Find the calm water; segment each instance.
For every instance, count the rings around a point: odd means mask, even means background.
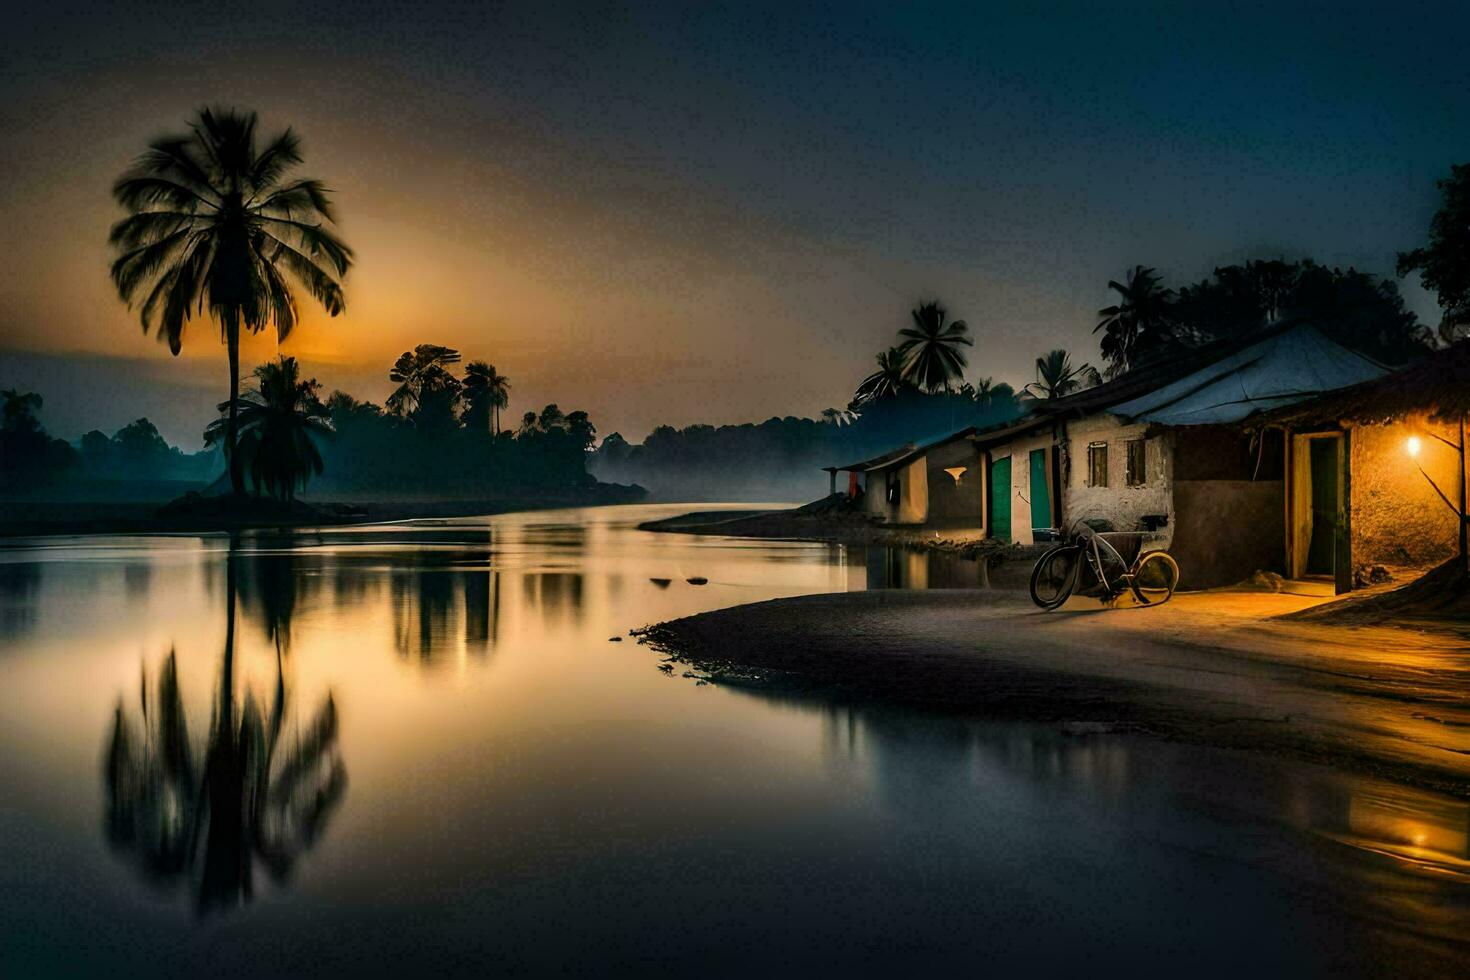
[[[753,696],[660,671],[658,655],[618,635],[656,620],[769,597],[890,585],[969,585],[963,565],[812,544],[708,539],[637,532],[633,524],[680,508],[638,507],[240,537],[180,537],[102,537],[6,542],[0,555],[0,975],[345,975],[575,972],[602,975],[896,974],[937,968],[986,976],[1068,972],[1218,975],[1452,975],[1470,965],[1467,804],[1366,780],[1153,742]]]

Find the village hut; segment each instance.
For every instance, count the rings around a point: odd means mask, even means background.
[[[1266,414],[1255,422],[1256,428],[1281,430],[1290,454],[1287,470],[1288,571],[1305,569],[1311,560],[1314,523],[1329,515],[1338,525],[1336,542],[1343,566],[1359,573],[1373,565],[1425,566],[1458,554],[1463,567],[1470,559],[1467,543],[1465,429],[1470,410],[1470,341],[1462,341],[1389,374]],[[1312,487],[1324,473],[1337,485],[1340,504],[1334,515]]]

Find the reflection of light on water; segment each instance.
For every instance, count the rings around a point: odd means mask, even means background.
[[[1415,872],[1470,881],[1470,804],[1401,786],[1323,773],[1294,780],[1283,813],[1288,822],[1314,835],[1367,853],[1392,859],[1397,867]]]
[[[1331,838],[1346,844],[1396,859],[1418,870],[1434,874],[1445,874],[1470,879],[1470,804],[1419,796],[1408,790],[1391,795],[1381,792],[1355,793],[1349,803],[1346,833],[1327,833]]]

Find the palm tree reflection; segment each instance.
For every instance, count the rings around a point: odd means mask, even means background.
[[[307,721],[287,726],[295,706],[286,686],[278,644],[276,680],[267,709],[248,690],[240,706],[234,690],[235,646],[236,555],[233,546],[227,558],[227,619],[222,668],[208,736],[201,753],[191,739],[178,676],[177,657],[172,651],[161,667],[151,697],[146,671],[140,693],[140,719],[131,718],[119,700],[105,758],[106,832],[112,845],[132,856],[146,876],[170,885],[186,879],[201,911],[240,905],[252,897],[254,867],[258,862],[276,883],[287,881],[297,859],[316,842],[345,793],[346,774],[337,746],[338,720],[331,692]]]

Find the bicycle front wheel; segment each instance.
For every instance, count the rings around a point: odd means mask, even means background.
[[[1038,561],[1032,572],[1029,585],[1031,600],[1043,610],[1052,610],[1064,604],[1076,587],[1078,568],[1080,564],[1081,548],[1073,545],[1066,545],[1049,549]]]
[[[1143,556],[1138,565],[1131,583],[1135,597],[1143,604],[1156,605],[1167,601],[1173,594],[1177,586],[1179,575],[1178,563],[1164,551],[1155,551]]]

